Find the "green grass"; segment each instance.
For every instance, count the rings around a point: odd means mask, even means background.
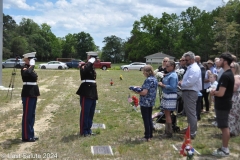
[[[183,141],[183,135],[177,134],[171,139],[159,139],[160,135],[162,131],[155,132],[152,142],[141,142],[137,139],[143,137],[144,131],[143,124],[140,112],[133,111],[127,100],[129,94],[134,95],[127,87],[134,85],[141,86],[145,78],[141,71],[132,71],[126,72],[117,69],[121,64],[112,65],[116,70],[103,71],[99,69],[97,71],[97,81],[99,98],[96,109],[101,111],[101,113],[96,113],[94,119],[94,123],[102,123],[106,125],[106,129],[97,129],[93,131],[98,135],[86,138],[79,136],[79,115],[80,111],[79,96],[75,94],[80,84],[79,70],[74,69],[68,70],[42,70],[36,69],[39,79],[38,78],[41,95],[38,99],[35,128],[36,134],[40,137],[39,141],[28,147],[26,143],[21,143],[21,121],[22,107],[20,103],[21,99],[20,95],[21,91],[22,83],[19,71],[17,69],[17,74],[15,78],[14,89],[12,93],[12,100],[6,96],[8,91],[0,91],[0,119],[1,123],[0,128],[0,143],[1,141],[0,153],[33,153],[42,154],[47,152],[52,153],[57,153],[59,159],[182,159],[178,152],[174,151],[172,144],[181,145]],[[202,119],[199,123],[198,132],[196,139],[192,140],[192,144],[202,155],[197,157],[204,159],[214,158],[210,154],[213,150],[221,145],[220,130],[210,125],[213,112],[202,115]],[[91,146],[97,146],[100,145],[111,145],[114,155],[110,156],[97,155],[93,156],[91,152]],[[230,149],[234,155],[239,154],[240,150],[239,144],[240,142],[240,137],[236,137],[230,139]],[[11,76],[12,69],[3,69],[3,86],[8,87]],[[182,128],[187,126],[186,118],[182,117],[178,119],[178,126]],[[159,99],[157,98],[153,113],[157,112],[157,106],[159,106]],[[111,78],[114,83],[112,87],[110,83]],[[123,75],[123,81],[118,77]],[[238,159],[233,156],[229,159]],[[26,148],[22,152],[22,146]],[[154,68],[158,68],[157,64]]]

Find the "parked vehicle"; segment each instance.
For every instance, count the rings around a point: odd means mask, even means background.
[[[143,67],[147,64],[145,63],[139,62],[136,62],[132,63],[128,65],[122,65],[121,68],[123,70],[137,70],[142,71]]]
[[[94,63],[94,67],[97,68],[99,68],[103,70],[107,70],[107,68],[111,68],[111,62],[101,62],[100,59],[97,59]],[[86,62],[81,61],[83,62],[80,62],[80,64],[84,64]]]
[[[4,62],[2,62],[2,68],[21,68],[21,66],[24,66],[25,62],[21,59],[13,58],[9,58],[11,59],[8,59]]]
[[[67,64],[62,62],[56,61],[51,61],[47,63],[39,64],[39,68],[42,69],[68,69],[67,65],[65,65]]]
[[[79,66],[79,62],[83,62],[80,60],[76,60],[74,59],[68,62],[66,62],[66,64],[68,67],[69,68],[78,68]]]

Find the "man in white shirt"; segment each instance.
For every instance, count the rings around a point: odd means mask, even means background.
[[[184,103],[184,108],[187,118],[187,120],[190,125],[191,138],[194,139],[196,135],[197,129],[197,123],[196,108],[196,104],[198,97],[198,93],[202,88],[202,83],[201,72],[200,68],[196,62],[195,61],[195,55],[193,52],[189,51],[190,52],[184,53],[183,57],[185,57],[185,60],[188,67],[187,66],[187,70],[183,77],[183,80],[178,84],[181,85],[182,91],[182,96]]]

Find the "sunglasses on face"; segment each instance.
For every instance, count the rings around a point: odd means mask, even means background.
[[[165,62],[169,62],[167,61],[162,61]]]

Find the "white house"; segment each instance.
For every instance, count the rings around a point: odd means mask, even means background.
[[[156,53],[145,57],[143,58],[146,58],[146,63],[149,64],[155,63],[159,64],[162,63],[163,59],[166,57],[167,57],[171,60],[173,60],[176,58],[171,56],[170,56],[161,52],[158,52],[160,53]]]

